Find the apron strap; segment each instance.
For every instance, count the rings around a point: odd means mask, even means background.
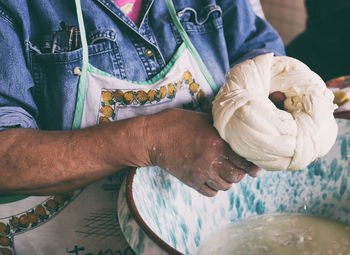
[[[177,28],[180,34],[180,35],[186,46],[190,51],[198,64],[200,68],[208,83],[216,95],[217,91],[218,93],[218,88],[215,82],[206,66],[200,56],[196,49],[192,43],[189,37],[178,18],[176,12],[174,5],[172,1],[173,0],[166,0],[166,3],[168,7],[172,20]]]
[[[87,43],[86,34],[83,17],[81,5],[80,0],[75,0],[76,9],[78,20],[78,24],[80,32],[81,41],[82,45],[83,57],[83,62],[82,71],[84,74],[84,69],[86,73],[86,71],[88,64],[88,47]]]
[[[81,124],[84,106],[86,94],[87,82],[87,70],[89,65],[88,54],[88,47],[86,38],[86,34],[81,7],[80,0],[75,0],[76,9],[77,13],[78,21],[82,46],[83,55],[82,68],[81,74],[79,80],[77,100],[74,116],[72,125],[72,129],[76,129],[80,128]]]

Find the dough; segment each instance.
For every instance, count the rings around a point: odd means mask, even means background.
[[[282,56],[274,56],[270,53],[245,61],[233,67],[226,75],[226,82],[220,90],[213,102],[213,113],[214,125],[220,135],[231,147],[236,153],[266,170],[297,170],[303,168],[316,159],[326,154],[334,144],[337,134],[337,125],[333,113],[337,106],[333,102],[333,94],[326,86],[321,78],[300,61],[290,57]],[[268,95],[276,91],[282,91],[286,97],[284,104],[285,110],[280,110],[269,100]]]

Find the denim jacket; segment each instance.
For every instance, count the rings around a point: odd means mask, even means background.
[[[74,0],[0,0],[0,130],[12,127],[19,127],[52,130],[66,130],[71,129],[76,100],[79,69],[82,64],[82,52],[76,30],[72,37],[66,29],[78,26]],[[89,61],[94,66],[121,79],[140,81],[148,80],[158,73],[167,63],[182,42],[179,34],[171,19],[164,0],[143,0],[142,15],[143,19],[139,27],[134,25],[111,0],[81,0],[89,48]],[[219,87],[225,82],[225,73],[234,65],[244,60],[266,52],[273,52],[278,55],[284,54],[283,44],[275,30],[265,21],[255,15],[248,0],[173,0],[179,19]]]

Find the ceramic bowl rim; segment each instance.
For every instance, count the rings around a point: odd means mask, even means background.
[[[143,219],[137,208],[135,201],[133,197],[133,183],[137,170],[137,168],[132,168],[127,175],[126,180],[126,201],[130,211],[134,218],[137,223],[141,228],[148,236],[153,241],[167,252],[171,254],[178,255],[182,255],[184,254],[180,252],[161,239],[146,223]]]

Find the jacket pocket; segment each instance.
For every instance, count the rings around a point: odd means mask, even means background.
[[[79,77],[82,64],[83,52],[81,48],[67,52],[66,51],[49,53],[38,47],[39,43],[35,44],[31,42],[27,42],[29,50],[30,66],[34,84],[31,91],[35,102],[39,109],[39,125],[45,129],[60,129],[65,128],[60,126],[67,118],[71,121],[74,110],[77,92]],[[116,77],[123,79],[125,75],[124,66],[119,50],[116,38],[111,31],[97,31],[93,33],[89,33],[88,40],[89,63],[95,67]]]
[[[205,33],[222,28],[222,11],[220,6],[214,4],[210,4],[199,10],[195,10],[194,8],[190,7],[184,9],[177,13],[177,15],[185,30],[190,33]]]
[[[36,84],[46,83],[47,81],[41,79],[47,74],[55,74],[56,79],[63,76],[74,74],[73,69],[82,65],[83,52],[81,47],[71,51],[66,51],[67,47],[58,39],[59,44],[54,45],[54,50],[52,50],[53,42],[44,39],[40,42],[28,42],[29,46],[29,54],[31,62],[31,70]],[[117,37],[114,31],[110,30],[101,30],[90,32],[87,37],[88,43],[89,63],[98,68],[119,78],[123,78],[124,71],[124,63],[123,63],[117,42]]]

